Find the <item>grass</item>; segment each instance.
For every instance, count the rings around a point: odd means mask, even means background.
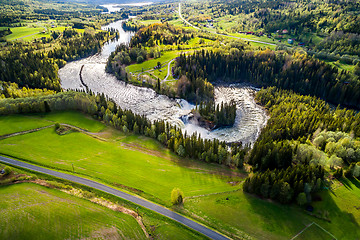
[[[65,112],[58,112],[43,114],[33,115],[36,117],[54,122],[64,123],[76,126],[87,130],[91,132],[98,132],[104,129],[105,125],[100,122],[95,120],[89,116],[86,115],[79,112],[73,111],[67,111]]]
[[[333,240],[333,238],[327,233],[318,226],[314,224],[305,229],[300,235],[299,235],[294,239],[299,240],[305,240],[309,239],[318,240]]]
[[[338,239],[356,239],[360,234],[360,212],[356,209],[360,207],[360,183],[357,179],[352,181],[346,181],[343,186],[336,189],[332,194],[328,191],[322,191],[320,194],[322,201],[312,203],[316,212],[322,213],[328,210],[331,223],[308,215],[305,211],[296,206],[281,205],[270,201],[260,199],[251,195],[239,191],[232,193],[227,193],[187,199],[184,206],[186,210],[200,216],[200,219],[204,219],[210,225],[239,236],[246,234],[256,239],[290,239],[303,229],[310,223],[315,222],[335,236]],[[302,239],[328,239],[329,235],[315,227],[308,230]]]
[[[142,63],[138,64],[134,64],[127,67],[127,70],[130,72],[140,72],[143,70],[151,69],[157,65],[157,62],[161,62],[162,64],[175,58],[183,51],[165,51],[167,52],[163,52],[162,56],[159,58],[155,59],[151,59]]]
[[[54,124],[50,122],[45,120],[45,119],[41,120],[37,120],[37,121],[32,118],[28,116],[20,115],[12,115],[10,116],[0,116],[0,136],[3,135],[18,132],[24,131],[41,127],[47,126],[52,124]]]
[[[71,172],[73,163],[76,173],[83,176],[87,176],[111,185],[123,188],[169,206],[171,189],[178,187],[184,192],[185,196],[192,196],[217,192],[230,191],[238,188],[227,183],[231,181],[240,181],[239,177],[230,177],[231,171],[216,165],[211,165],[190,160],[179,159],[152,139],[132,135],[128,137],[117,132],[111,136],[108,142],[101,141],[79,132],[72,133],[61,136],[57,135],[52,127],[33,133],[0,140],[1,153],[30,161],[37,164]]]
[[[0,193],[1,197],[0,206],[1,211],[0,234],[0,239],[65,239],[110,238],[146,239],[145,235],[140,227],[134,218],[128,215],[118,212],[116,212],[86,200],[81,199],[56,190],[29,183],[23,183],[14,185],[4,186],[0,187]]]
[[[41,114],[17,115],[4,116],[0,116],[0,136],[3,135],[18,132],[29,130],[54,124],[55,122],[64,123],[80,127],[80,128],[85,129],[91,132],[98,132],[104,129],[105,127],[104,125],[88,116],[78,112],[72,111],[68,111],[64,112],[60,112]]]
[[[17,27],[13,28],[10,28],[12,32],[12,34],[6,36],[5,39],[11,41],[27,36],[27,35],[36,34],[44,30],[44,28],[42,27],[38,27],[34,28],[30,27]]]
[[[341,70],[345,70],[351,72],[353,72],[353,70],[355,66],[356,65],[343,63],[339,61],[335,61],[323,60],[324,61],[331,65],[336,67]]]
[[[138,22],[144,25],[150,25],[156,23],[161,23],[161,21],[159,20],[141,20]]]

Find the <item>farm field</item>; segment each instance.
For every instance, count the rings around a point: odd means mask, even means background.
[[[313,221],[332,234],[338,239],[356,239],[360,234],[360,215],[358,210],[360,201],[360,181],[356,180],[346,182],[331,193],[327,191],[320,192],[320,196],[323,201],[313,203],[314,209],[314,213],[322,215],[328,211],[330,222],[310,216],[306,211],[296,206],[282,205],[250,195],[240,191],[187,199],[184,206],[187,211],[199,216],[207,222],[211,226],[217,226],[225,231],[241,236],[248,235],[257,239],[289,239],[293,237]],[[322,230],[314,224],[301,234],[295,239],[332,239],[330,235]]]
[[[92,132],[98,132],[105,128],[104,125],[88,116],[84,117],[85,116],[81,113],[73,111],[67,111],[65,112],[58,113],[36,114],[20,115],[0,116],[0,136],[3,135],[18,132],[29,130],[42,127],[51,125],[57,123],[55,122],[70,124]]]
[[[111,134],[109,141],[101,141],[92,137],[79,132],[73,132],[60,137],[52,127],[37,132],[0,140],[1,153],[7,155],[26,160],[36,164],[65,171],[72,171],[72,163],[76,173],[115,186],[122,188],[168,206],[170,205],[170,192],[174,187],[178,187],[183,191],[185,196],[191,196],[236,190],[239,186],[234,186],[228,182],[242,182],[239,172],[235,172],[220,166],[207,164],[195,161],[181,159],[158,145],[154,144],[152,140],[146,141],[143,146],[144,137],[120,135],[120,133]],[[99,136],[106,137],[107,132],[100,132]],[[152,145],[149,150],[148,145]]]
[[[42,27],[34,27],[36,28],[30,27],[17,27],[15,28],[10,28],[12,32],[12,34],[6,36],[5,39],[11,41],[21,38],[25,37],[26,36],[31,35],[33,36],[38,34],[45,29]]]
[[[56,190],[30,183],[23,183],[6,186],[0,186],[0,193],[2,201],[0,203],[2,220],[0,222],[0,239],[68,239],[107,238],[111,237],[116,238],[139,239],[146,239],[145,235],[137,221],[132,216],[122,213],[113,211],[109,209],[86,200],[78,198]]]
[[[0,136],[12,133],[33,129],[50,125],[54,124],[44,119],[35,120],[29,116],[17,115],[13,115],[11,116],[0,116]]]

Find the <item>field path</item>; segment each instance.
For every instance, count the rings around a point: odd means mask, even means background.
[[[166,76],[162,81],[162,82],[167,81],[167,80],[171,73],[171,63],[177,59],[172,59],[168,64],[168,72]]]
[[[268,45],[277,46],[277,44],[270,43],[261,41],[255,40],[244,38],[228,35],[215,32],[209,31],[207,31],[207,32],[221,36],[229,37],[232,38],[239,39],[250,42],[254,42]],[[181,3],[179,3],[179,15],[182,20],[187,24],[196,29],[201,30],[199,27],[197,27],[190,23],[185,19],[183,17],[181,13]]]
[[[48,128],[52,127],[55,125],[54,124],[50,125],[38,128],[22,131],[8,134],[7,134],[0,136],[0,140],[16,136],[21,135],[22,135],[38,131]]]
[[[108,193],[126,200],[151,210],[176,221],[212,239],[226,240],[230,239],[225,236],[207,227],[179,214],[172,211],[164,207],[151,202],[139,197],[131,195],[122,191],[113,188],[97,182],[84,178],[68,174],[55,171],[34,165],[23,162],[6,157],[0,156],[0,162],[27,169],[37,172],[49,175],[60,178],[77,183]]]

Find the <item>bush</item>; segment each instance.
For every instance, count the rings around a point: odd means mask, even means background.
[[[178,188],[174,188],[171,193],[171,203],[174,205],[180,205],[183,201],[183,192]]]
[[[145,59],[141,56],[138,56],[137,59],[137,63],[142,63],[144,60]]]
[[[307,202],[306,194],[303,192],[299,194],[297,198],[297,201],[298,205],[302,206],[306,204]]]
[[[58,130],[60,128],[60,124],[59,123],[55,123],[55,130]]]
[[[8,166],[7,165],[4,169],[5,172],[4,175],[7,175],[11,173],[12,172],[12,168]]]

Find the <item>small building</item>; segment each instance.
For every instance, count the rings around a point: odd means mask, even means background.
[[[289,44],[293,44],[294,42],[294,40],[290,38],[289,37],[288,42]]]
[[[285,29],[281,32],[284,34],[288,34],[288,30],[286,29]]]
[[[306,43],[301,42],[297,45],[302,46],[306,45],[304,44]]]

